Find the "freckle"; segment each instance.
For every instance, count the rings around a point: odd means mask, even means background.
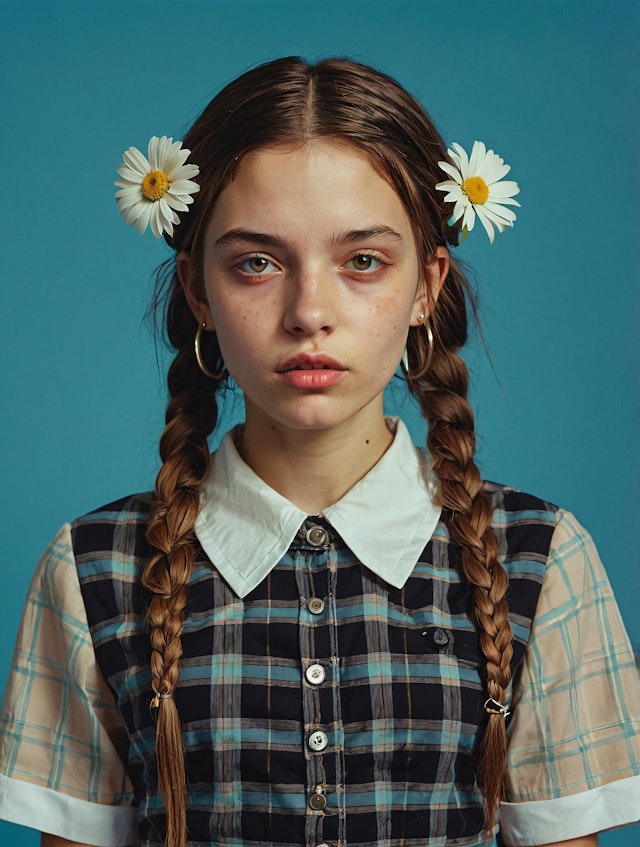
[[[368,439],[366,439],[365,443],[368,444],[370,443],[370,440]]]

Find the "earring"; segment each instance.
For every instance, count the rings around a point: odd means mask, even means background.
[[[428,321],[423,324],[427,339],[428,351],[422,362],[415,373],[411,374],[409,371],[407,345],[405,347],[402,358],[402,364],[408,380],[414,380],[424,376],[429,369],[432,361],[435,343],[432,328]],[[418,314],[418,319],[422,323],[425,319],[424,314]]]
[[[194,345],[195,357],[198,365],[203,374],[212,379],[216,380],[220,380],[225,376],[226,372],[225,366],[219,373],[211,372],[204,363],[201,351],[201,338],[203,330],[206,330],[206,323],[199,324],[195,334]]]

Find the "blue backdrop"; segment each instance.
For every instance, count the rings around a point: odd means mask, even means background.
[[[341,54],[371,63],[396,77],[426,104],[447,141],[469,146],[481,138],[512,165],[522,205],[516,226],[489,246],[484,236],[470,238],[458,252],[475,269],[490,360],[477,337],[468,349],[480,443],[480,463],[485,476],[523,488],[571,509],[593,533],[606,563],[633,641],[640,642],[638,560],[638,447],[633,396],[637,386],[637,279],[638,186],[632,177],[638,141],[636,51],[640,22],[635,2],[457,0],[456,4],[426,0],[222,0],[109,0],[0,0],[1,224],[3,278],[0,343],[2,347],[2,483],[0,684],[6,679],[23,597],[39,554],[62,522],[123,494],[153,486],[163,414],[165,352],[156,348],[142,320],[151,291],[151,270],[168,255],[165,245],[126,226],[115,210],[112,183],[123,150],[132,144],[144,149],[150,134],[181,136],[216,89],[252,65],[283,54],[299,54],[312,59]],[[408,417],[415,439],[424,439],[422,424],[398,384],[390,394],[389,407]],[[34,833],[0,822],[0,843],[19,847],[39,843]],[[631,847],[639,829],[604,836],[604,846]],[[228,414],[241,415],[241,401],[230,399]]]

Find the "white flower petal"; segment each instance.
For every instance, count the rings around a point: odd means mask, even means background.
[[[160,140],[158,147],[159,166],[163,170],[168,173],[169,164],[177,153],[179,155],[182,148],[181,142],[173,142],[173,139],[163,136]]]
[[[467,208],[470,204],[468,202],[465,202],[466,198],[464,199],[461,198],[456,201],[452,215],[450,221],[451,219],[452,224],[458,221],[464,214]]]
[[[466,227],[468,231],[472,230],[474,226],[476,216],[474,207],[470,202],[465,208],[465,210],[462,222],[462,227],[465,228]]]
[[[443,202],[452,203],[465,202],[465,195],[458,191],[458,192],[453,191],[443,197]]]
[[[124,210],[123,215],[129,224],[133,224],[142,218],[147,218],[151,214],[152,204],[147,199],[141,201]]]
[[[507,205],[514,206],[520,208],[521,204],[517,201],[512,198],[495,198],[490,194],[488,202],[494,202],[498,203],[502,205]]]
[[[171,192],[168,192],[165,196],[162,201],[166,202],[172,209],[179,211],[184,212],[188,211],[188,205],[181,199],[183,198],[173,196]]]
[[[131,195],[139,198],[143,198],[144,196],[140,185],[132,185],[131,183],[125,182],[119,189],[116,193],[116,197],[122,197]]]
[[[151,168],[151,170],[159,170],[159,158],[158,151],[160,139],[156,136],[150,138],[148,145],[148,157]]]
[[[134,225],[140,216],[140,211],[136,203],[132,206],[123,208],[118,203],[118,208],[122,215],[126,223],[130,225]]]
[[[490,197],[502,200],[512,196],[517,195],[520,191],[518,184],[512,181],[500,181],[502,182],[492,183],[489,187]]]
[[[152,211],[153,204],[149,203],[140,206],[141,213],[134,223],[134,225],[142,235],[148,227]]]
[[[141,184],[148,171],[143,174],[129,167],[123,163],[118,167],[117,171],[121,178],[126,180],[131,183],[137,184]]]
[[[449,192],[449,194],[453,194],[462,195],[460,185],[452,180],[449,180],[436,184],[435,189],[442,191]]]
[[[143,176],[151,170],[150,164],[147,158],[135,147],[131,147],[123,153],[123,160],[134,172]]]
[[[175,178],[176,173],[183,167],[185,162],[189,155],[190,151],[184,148],[180,148],[173,151],[164,159],[164,170],[171,178]]]
[[[507,165],[500,159],[496,161],[491,161],[487,159],[480,166],[477,175],[482,177],[486,182],[491,184],[500,180],[511,170],[511,166]]]
[[[516,220],[516,216],[514,212],[506,207],[498,204],[487,201],[482,207],[493,220],[494,216],[500,219],[511,222],[511,223]]]
[[[441,169],[447,174],[452,177],[454,182],[458,184],[462,184],[462,177],[460,171],[452,165],[441,160],[438,164]],[[445,184],[443,183],[439,183],[436,187]]]
[[[171,183],[170,189],[172,193],[188,195],[198,193],[201,187],[196,183],[190,180],[184,179],[180,179]]]
[[[167,200],[168,194],[165,197],[160,199],[158,203],[159,209],[159,215],[163,223],[179,223],[179,217],[173,209],[171,204]]]
[[[469,160],[466,151],[459,144],[455,143],[452,146],[453,150],[449,149],[448,151],[450,155],[457,164],[463,181],[469,176]]]
[[[158,203],[154,203],[150,218],[150,223],[153,234],[157,238],[161,238],[164,231],[164,226],[160,212],[160,207]]]
[[[484,143],[476,140],[473,145],[471,153],[469,157],[468,176],[475,176],[479,175],[479,169],[481,164],[484,160],[486,155],[486,149]]]
[[[145,202],[150,202],[146,200],[143,200],[139,194],[133,193],[129,194],[116,196],[117,209],[122,213],[127,209],[138,203]]]
[[[488,217],[480,205],[477,209],[478,216],[482,224],[486,231],[489,238],[490,243],[493,243],[494,239],[494,230],[492,225]]]
[[[121,189],[129,189],[134,190],[141,191],[141,182],[135,182],[135,183],[130,180],[120,178],[115,180],[113,184]]]
[[[189,164],[181,165],[181,166],[172,173],[171,177],[172,181],[187,180],[198,175],[201,170],[195,165]]]

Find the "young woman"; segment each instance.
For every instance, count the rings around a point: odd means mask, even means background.
[[[128,222],[164,235],[176,252],[165,273],[167,333],[177,352],[168,377],[170,395],[156,490],[111,504],[64,527],[41,562],[32,586],[5,703],[0,786],[5,817],[43,830],[43,844],[359,847],[490,844],[496,824],[506,844],[595,843],[595,832],[640,818],[637,672],[610,590],[590,539],[569,514],[534,497],[482,480],[474,462],[474,428],[461,349],[466,339],[468,286],[449,249],[480,220],[490,237],[513,223],[517,184],[502,180],[509,168],[481,144],[448,151],[420,105],[390,78],[344,59],[310,65],[293,58],[276,61],[243,75],[214,98],[181,145],[163,137],[150,142],[148,159],[131,147],[120,170],[118,203]],[[384,417],[381,394],[402,361],[408,386],[429,422],[427,452],[415,449],[402,422]],[[206,439],[217,425],[216,393],[230,374],[245,394],[246,419],[210,457]]]

